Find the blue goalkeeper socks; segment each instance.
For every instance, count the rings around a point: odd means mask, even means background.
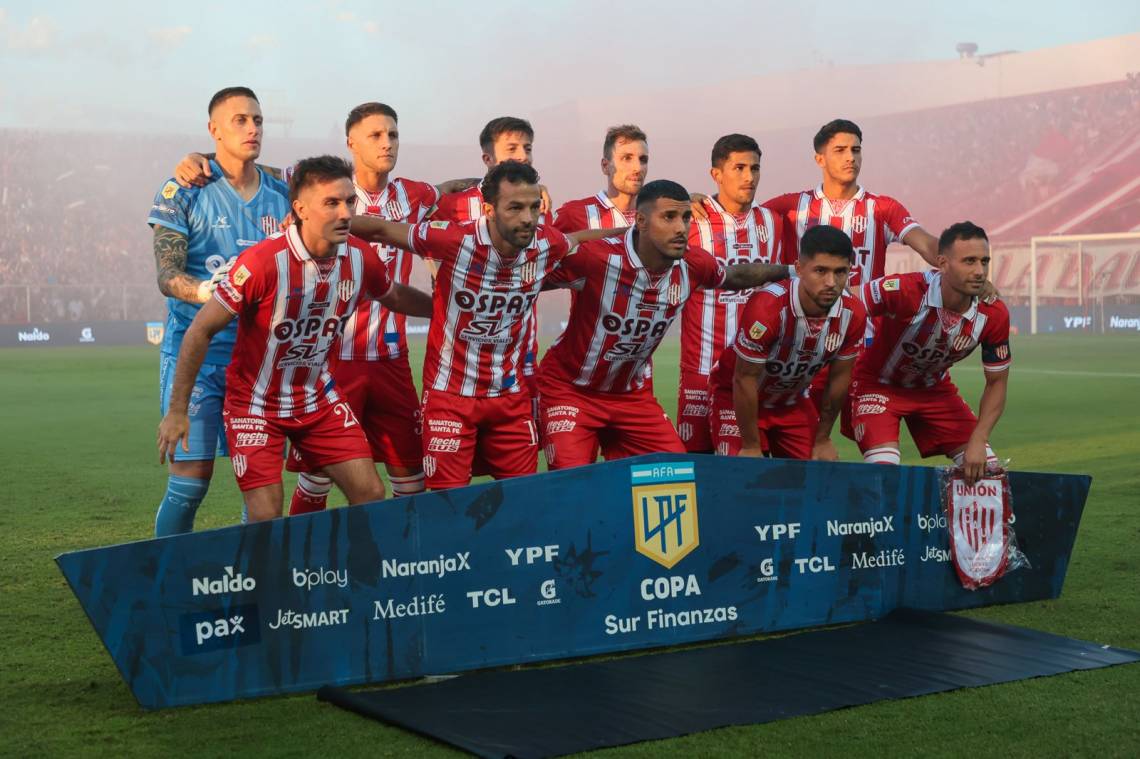
[[[158,508],[155,523],[155,537],[162,537],[189,532],[193,530],[195,515],[209,488],[210,480],[169,475],[166,493]]]

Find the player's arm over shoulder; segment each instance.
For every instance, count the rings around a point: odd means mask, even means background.
[[[154,224],[153,250],[156,264],[156,276],[158,288],[163,295],[194,304],[205,303],[210,294],[205,287],[208,283],[187,273],[188,241],[186,234],[164,225]]]
[[[864,283],[862,301],[865,305],[868,317],[876,317],[885,314],[903,315],[910,316],[916,311],[911,302],[920,301],[927,285],[922,272],[889,275]]]

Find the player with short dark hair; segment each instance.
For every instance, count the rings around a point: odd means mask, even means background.
[[[248,87],[227,87],[210,98],[208,128],[216,146],[212,177],[202,187],[182,188],[174,178],[165,182],[155,197],[147,222],[153,227],[158,286],[168,301],[160,364],[161,413],[168,411],[177,357],[190,324],[236,256],[278,230],[279,220],[289,211],[288,189],[281,181],[256,167],[262,140],[262,112],[256,96]],[[171,457],[167,488],[156,514],[155,533],[157,537],[192,531],[196,512],[208,490],[217,454],[226,451],[222,417],[226,365],[230,362],[236,331],[233,327],[220,331],[210,343],[193,384],[194,401],[189,410],[187,446]]]
[[[709,418],[710,434],[719,455],[759,456],[766,452],[780,458],[836,460],[837,456],[829,434],[846,400],[853,364],[863,342],[866,314],[860,301],[843,290],[855,256],[850,240],[841,230],[821,225],[805,232],[796,264],[796,278],[764,286],[750,297],[742,312],[734,343],[725,349],[710,376],[711,412]],[[832,367],[819,413],[806,394],[813,377],[825,366]]]
[[[753,205],[760,176],[761,148],[753,138],[742,134],[729,134],[719,138],[712,147],[710,175],[717,188],[716,194],[701,201],[706,218],[695,218],[690,234],[690,244],[703,248],[723,263],[758,262],[792,264],[793,260],[783,260],[781,245],[782,225],[780,218],[767,209]],[[682,314],[680,371],[677,406],[677,430],[689,452],[712,452],[714,446],[709,434],[709,376],[720,355],[735,340],[740,312],[750,297],[751,292],[697,291],[686,304]]]
[[[419,401],[409,363],[405,315],[388,309],[380,301],[361,299],[346,323],[339,345],[330,356],[329,366],[339,391],[352,408],[369,441],[374,461],[384,462],[395,497],[424,491]],[[437,188],[427,183],[391,176],[399,156],[400,136],[395,108],[381,102],[367,102],[352,108],[345,121],[346,143],[352,155],[356,214],[374,216],[398,222],[417,223],[428,217],[440,197]],[[291,454],[286,468],[299,472],[297,485],[290,502],[290,516],[324,509],[332,483],[323,473],[307,471],[299,457]],[[371,248],[388,268],[390,277],[399,284],[410,284],[414,258],[402,249],[375,244]]]
[[[703,250],[689,244],[690,196],[682,186],[666,179],[646,183],[638,193],[636,223],[621,236],[585,242],[563,262],[550,284],[575,290],[567,327],[545,355],[540,370],[540,406],[547,462],[552,470],[592,463],[599,445],[607,460],[659,451],[684,452],[684,446],[648,385],[645,369],[658,345],[692,294],[699,289],[744,289],[787,277],[788,267],[759,263],[725,265]]]
[[[410,250],[434,262],[438,267],[423,375],[423,421],[424,469],[429,489],[443,489],[469,484],[474,462],[480,461],[490,475],[498,479],[534,473],[537,465],[538,437],[523,371],[535,301],[544,284],[561,264],[578,240],[540,222],[542,203],[537,174],[529,164],[506,160],[492,167],[479,190],[487,213],[474,221],[462,223],[434,221],[411,226],[363,216],[354,220],[354,231],[369,240]]]
[[[355,199],[351,166],[337,157],[322,156],[298,162],[290,184],[294,222],[284,235],[273,237],[243,252],[187,330],[181,345],[169,406],[157,433],[160,458],[175,455],[180,443],[185,450],[189,431],[187,411],[194,379],[206,355],[210,339],[236,319],[238,324],[233,361],[228,365],[224,418],[234,471],[252,522],[279,517],[282,510],[281,464],[286,437],[309,466],[326,471],[353,504],[382,499],[385,492],[372,461],[369,445],[351,408],[338,394],[326,360],[360,298],[377,298],[393,310],[425,316],[430,313],[430,297],[424,293],[391,281],[387,268],[364,242],[348,235]]]
[[[855,439],[868,463],[899,464],[899,422],[904,419],[922,456],[947,455],[963,468],[966,479],[972,484],[997,462],[988,440],[1005,406],[1011,359],[1008,310],[1000,300],[988,304],[983,298],[991,256],[985,230],[968,221],[948,226],[939,239],[939,271],[931,276],[913,273],[871,280],[863,286],[863,299],[876,325],[876,338],[856,364],[851,391],[851,427],[844,432]],[[986,382],[976,418],[951,380],[948,369],[964,359],[980,345]]]
[[[503,116],[491,120],[481,131],[479,137],[483,163],[489,172],[505,162],[512,161],[528,165],[532,164],[534,131],[529,121],[517,117]],[[482,193],[482,184],[477,184],[463,191],[443,195],[432,215],[434,220],[461,222],[475,221],[484,216],[489,206]],[[522,376],[533,400],[537,397],[536,376],[539,346],[538,341],[538,311],[528,322],[527,348],[524,353]],[[548,223],[549,197],[544,187],[539,185],[543,212],[537,221],[540,226]],[[537,425],[537,402],[531,405]],[[482,473],[485,468],[481,462],[477,462],[478,473]]]

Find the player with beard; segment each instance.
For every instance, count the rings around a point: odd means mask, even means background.
[[[485,125],[479,136],[479,142],[482,153],[482,161],[489,171],[506,161],[515,161],[532,166],[534,130],[527,120],[516,117],[505,116],[493,119]],[[462,191],[443,195],[432,217],[436,220],[460,222],[476,221],[483,216],[486,205],[480,183]],[[535,383],[538,354],[538,323],[537,311],[528,323],[527,345],[522,366],[522,376],[533,400],[537,398],[537,388]],[[545,187],[539,185],[542,198],[542,214],[539,218],[539,226],[548,223],[547,212],[551,204]],[[486,468],[481,461],[476,461],[477,474],[483,474]],[[537,424],[537,404],[535,400],[532,404],[532,414]]]
[[[837,455],[829,434],[847,396],[853,362],[861,350],[866,321],[865,310],[859,299],[844,292],[847,277],[855,255],[850,241],[840,230],[824,225],[805,232],[796,266],[797,278],[764,286],[750,297],[742,312],[734,344],[725,349],[710,375],[711,406],[710,433],[718,455],[759,456],[766,452],[781,458],[836,460]],[[806,394],[814,376],[825,366],[831,367],[820,414]]]
[[[949,226],[939,238],[939,271],[932,276],[912,273],[872,280],[863,286],[863,300],[876,326],[876,338],[856,363],[851,391],[851,429],[843,432],[856,440],[867,463],[899,464],[899,422],[904,419],[923,458],[943,453],[964,469],[964,477],[971,484],[984,475],[987,467],[998,464],[988,440],[1005,406],[1011,359],[1008,310],[1000,300],[989,304],[983,299],[991,257],[986,231],[968,221]],[[951,380],[948,369],[971,354],[981,344],[985,382],[977,418]]]
[[[185,450],[189,431],[187,412],[194,380],[213,336],[237,319],[238,326],[233,358],[228,367],[224,420],[234,471],[252,522],[279,517],[282,510],[281,462],[286,438],[298,449],[307,466],[323,470],[335,481],[352,504],[382,499],[385,491],[373,464],[370,448],[350,406],[339,396],[326,360],[360,298],[377,298],[392,310],[426,317],[432,311],[429,295],[391,281],[388,270],[366,243],[348,235],[356,197],[351,168],[344,160],[325,155],[298,162],[291,184],[290,195],[294,223],[284,235],[274,236],[244,252],[193,321],[183,338],[167,413],[158,430],[160,458],[174,455],[180,443]]]
[[[760,175],[761,149],[753,138],[739,133],[720,137],[712,147],[710,175],[717,188],[715,195],[702,201],[705,218],[695,218],[690,235],[690,244],[703,248],[725,264],[755,262],[792,264],[794,260],[783,260],[781,249],[782,221],[769,210],[753,204]],[[709,377],[714,365],[726,347],[731,346],[736,337],[740,314],[751,292],[699,291],[686,303],[682,316],[680,373],[677,406],[677,430],[689,452],[712,452],[714,446],[709,434]]]
[[[602,172],[607,181],[607,189],[594,195],[565,203],[556,211],[554,226],[566,233],[587,229],[624,228],[633,224],[636,215],[635,200],[647,176],[649,157],[646,134],[635,125],[627,124],[609,128],[603,141]]]
[[[565,235],[552,227],[539,224],[542,202],[537,173],[528,164],[506,160],[490,170],[481,185],[485,213],[475,221],[463,223],[432,221],[413,226],[360,216],[353,220],[353,232],[371,241],[409,250],[430,260],[438,267],[423,375],[423,429],[424,467],[428,488],[443,489],[468,485],[476,458],[498,479],[530,474],[536,470],[538,437],[531,412],[530,395],[522,375],[535,299],[550,276],[558,269],[578,240],[592,233]]]
[[[635,226],[618,236],[583,243],[575,253],[567,257],[549,284],[576,290],[567,328],[547,352],[540,367],[540,406],[548,465],[554,470],[592,463],[599,446],[607,459],[657,452],[684,452],[684,447],[645,379],[645,368],[669,328],[693,293],[700,289],[746,289],[788,277],[789,267],[762,263],[724,265],[707,252],[688,243],[691,214],[688,192],[677,183],[659,179],[643,186],[637,197]]]

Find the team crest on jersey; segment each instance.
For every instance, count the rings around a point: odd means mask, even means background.
[[[233,275],[233,281],[236,286],[241,286],[250,277],[250,273],[245,265],[241,265],[235,271]]]
[[[953,351],[958,352],[966,350],[973,342],[972,336],[967,334],[960,334],[953,340],[952,347]]]
[[[699,546],[699,537],[694,462],[688,461],[631,466],[631,476],[635,547],[638,552],[666,568],[671,568]]]
[[[537,272],[537,261],[528,261],[521,266],[519,272],[521,281],[525,285],[530,285],[534,283]]]
[[[391,220],[396,220],[404,218],[403,209],[399,201],[394,199],[387,203],[386,208],[387,218]]]
[[[764,244],[768,244],[768,231],[766,226],[761,225],[757,227],[757,232],[758,238],[760,243]]]
[[[168,181],[164,186],[161,194],[164,199],[169,200],[173,198],[177,193],[179,189],[179,185],[173,181]]]
[[[1003,361],[1009,358],[1009,348],[1008,344],[1002,344],[996,348],[995,353],[998,359]]]
[[[264,235],[267,237],[277,233],[280,229],[280,223],[278,219],[271,215],[264,215],[260,217],[260,227]]]
[[[431,455],[425,455],[423,458],[423,469],[426,477],[430,478],[437,472],[437,463],[435,457]]]
[[[667,300],[670,306],[678,306],[681,300],[681,286],[678,284],[671,284],[667,289]]]
[[[881,289],[888,292],[894,291],[898,291],[900,286],[900,281],[898,277],[893,277],[893,278],[882,280]]]
[[[857,215],[852,218],[852,229],[854,233],[859,234],[863,233],[866,229],[867,221],[866,216],[862,215]]]
[[[831,331],[825,339],[824,344],[825,351],[830,352],[835,352],[840,346],[843,336],[839,331]]]
[[[353,280],[343,280],[338,283],[337,290],[338,296],[341,301],[346,303],[352,298],[355,291],[355,284]]]
[[[761,323],[757,321],[750,326],[748,332],[749,337],[756,341],[760,340],[767,331],[767,327]]]
[[[232,458],[232,464],[235,475],[239,478],[243,477],[247,470],[248,464],[246,456],[242,454],[235,454]]]

